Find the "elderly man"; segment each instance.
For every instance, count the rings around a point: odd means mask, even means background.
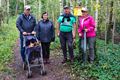
[[[66,63],[67,61],[67,47],[66,47],[68,44],[68,48],[70,57],[70,61],[72,64],[74,59],[73,48],[73,39],[75,39],[76,31],[76,19],[70,12],[70,8],[67,6],[65,6],[64,9],[64,14],[60,16],[59,15],[58,22],[58,29],[57,33],[58,31],[58,35],[60,38],[61,47],[62,49],[64,58],[62,62],[62,63]]]
[[[29,5],[25,5],[27,6],[24,6],[24,13],[21,14],[18,18],[16,22],[16,26],[18,29],[20,33],[20,46],[21,50],[20,50],[23,63],[25,63],[25,56],[24,51],[25,53],[25,48],[23,46],[23,35],[26,35],[32,33],[32,34],[36,34],[35,30],[36,24],[36,20],[34,16],[30,14],[31,7]]]

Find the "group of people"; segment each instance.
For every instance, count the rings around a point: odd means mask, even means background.
[[[23,46],[23,36],[29,34],[29,33],[36,34],[38,39],[41,43],[42,47],[42,51],[44,62],[44,63],[49,64],[50,62],[49,58],[50,56],[50,43],[55,41],[55,30],[53,22],[49,20],[47,12],[44,12],[41,17],[42,18],[37,24],[35,17],[30,13],[31,9],[32,8],[28,5],[27,4],[24,8],[24,13],[19,16],[16,22],[16,26],[18,29],[20,33],[20,44],[21,50],[20,48],[22,60],[25,64],[25,48]],[[69,60],[72,64],[74,61],[74,56],[73,41],[75,41],[77,28],[76,22],[76,18],[75,16],[71,14],[70,8],[67,6],[65,6],[64,9],[64,13],[58,17],[57,23],[58,21],[57,30],[57,35],[60,39],[61,47],[63,54],[63,60],[62,62],[63,64],[67,62],[68,61],[67,54],[67,46],[68,48],[69,56]],[[95,22],[93,17],[89,15],[88,10],[86,7],[83,7],[81,11],[82,11],[82,16],[78,17],[78,24],[79,22],[78,29],[78,35],[80,39],[80,43],[79,43],[82,54],[84,54],[84,41],[83,32],[85,31],[86,33],[86,37],[89,50],[89,55],[90,63],[93,63],[95,58],[95,49],[94,51],[95,39],[96,34],[95,27]],[[83,62],[85,61],[83,56]]]

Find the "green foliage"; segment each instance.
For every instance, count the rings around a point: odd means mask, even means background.
[[[1,24],[4,19],[4,12],[2,7],[0,7],[0,27],[1,25]]]
[[[22,13],[24,8],[23,9],[24,5],[23,2],[22,2],[18,0],[18,4],[17,5],[17,0],[10,0],[10,12],[9,10],[10,14],[11,15],[15,15],[17,9],[18,13],[17,11],[18,14]]]
[[[15,25],[15,21],[16,19],[15,18],[11,18],[9,24],[5,24],[1,25],[3,26],[0,31],[0,71],[5,69],[6,65],[5,67],[6,64],[7,66],[10,61],[12,57],[13,50],[11,49],[13,49],[13,45],[14,45],[18,36],[17,31]]]
[[[97,41],[96,45],[97,43],[96,49],[97,47],[97,58],[94,64],[92,65],[93,64],[89,64],[83,65],[80,60],[80,63],[77,59],[74,64],[74,65],[71,66],[73,71],[73,74],[77,74],[76,75],[79,79],[83,79],[83,80],[87,78],[87,79],[94,80],[119,80],[120,78],[120,58],[119,58],[120,56],[119,51],[120,53],[120,49],[119,47],[120,45],[115,45],[110,44],[106,46],[104,45],[104,41],[98,40]],[[78,53],[77,54],[78,56]]]
[[[58,49],[60,48],[60,44],[59,37],[56,37],[55,41],[51,43],[51,48],[50,46],[51,50]]]

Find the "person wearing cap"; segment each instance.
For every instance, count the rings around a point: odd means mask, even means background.
[[[93,62],[95,58],[95,48],[94,50],[95,40],[96,35],[95,26],[95,21],[93,17],[89,15],[88,10],[86,7],[83,7],[82,10],[82,15],[83,16],[79,17],[79,22],[78,20],[79,23],[78,32],[80,39],[80,49],[82,53],[84,56],[84,52],[83,53],[84,47],[83,48],[84,42],[84,41],[83,34],[84,36],[83,32],[85,31],[86,32],[87,44],[89,48],[89,57],[90,63],[94,63]],[[85,59],[83,55],[83,63],[85,60]]]
[[[31,7],[29,5],[25,5],[27,6],[24,6],[24,12],[18,17],[16,22],[16,26],[18,29],[20,33],[20,49],[21,47],[20,51],[22,59],[22,60],[25,64],[25,56],[24,51],[25,53],[25,48],[23,46],[23,35],[26,35],[32,33],[32,34],[36,34],[35,29],[36,25],[36,21],[35,17],[31,14],[30,13]]]
[[[68,58],[67,60],[67,47],[68,45],[68,49],[70,58],[70,62],[73,63],[74,59],[73,44],[73,39],[75,39],[76,31],[76,20],[75,16],[73,16],[70,12],[70,8],[67,6],[65,6],[64,9],[64,13],[63,14],[59,16],[58,21],[57,33],[60,38],[61,47],[63,52],[63,57],[64,57],[62,62],[63,64],[67,62]]]

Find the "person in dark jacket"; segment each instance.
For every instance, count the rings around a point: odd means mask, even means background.
[[[25,47],[23,47],[23,36],[31,33],[34,34],[36,34],[35,29],[36,25],[36,21],[35,17],[31,14],[30,13],[30,7],[31,6],[28,5],[24,6],[24,13],[21,14],[18,18],[16,22],[16,26],[18,29],[20,33],[20,43],[21,51],[20,49],[22,60],[25,64],[25,56],[24,51],[25,53]]]
[[[38,40],[41,42],[43,54],[43,58],[46,64],[49,64],[50,63],[49,59],[50,53],[50,43],[55,40],[55,34],[53,22],[48,19],[48,13],[46,12],[45,11],[42,15],[42,20],[39,21],[37,27]]]

